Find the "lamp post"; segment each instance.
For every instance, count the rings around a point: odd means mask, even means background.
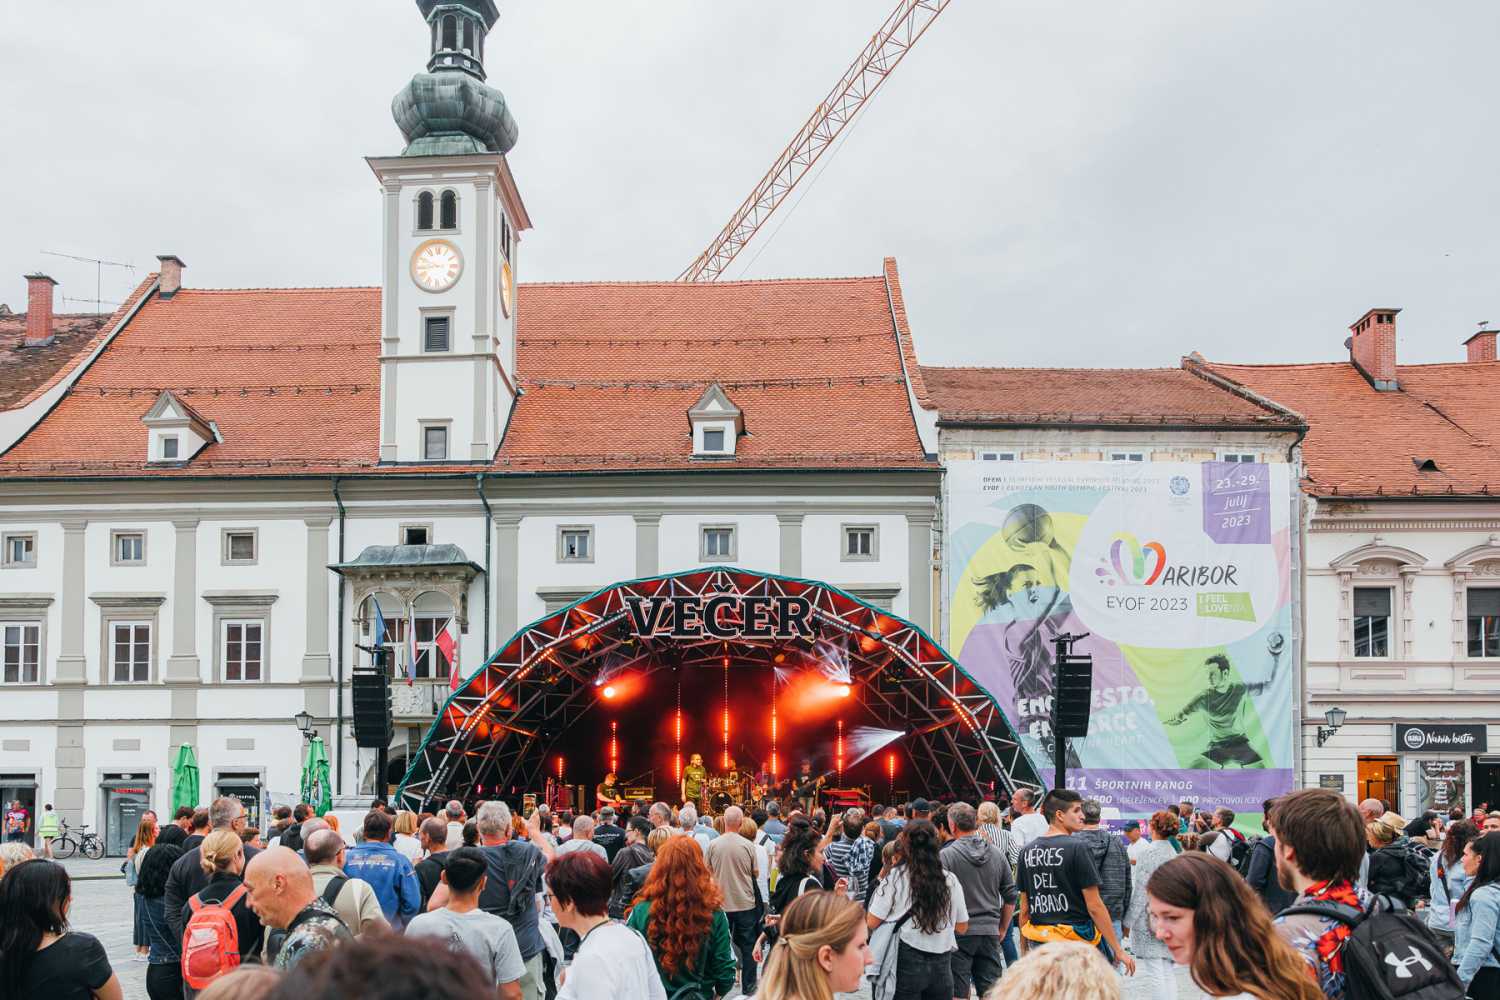
[[[1333,707],[1326,710],[1324,718],[1328,724],[1327,728],[1319,727],[1317,731],[1317,744],[1320,748],[1332,737],[1345,722],[1347,715],[1346,711],[1337,707]]]
[[[314,734],[312,727],[313,723],[313,717],[304,710],[295,714],[293,719],[304,740],[304,744],[310,742]]]

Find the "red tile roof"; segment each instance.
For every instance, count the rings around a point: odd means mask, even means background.
[[[23,347],[26,313],[7,313],[0,316],[0,373],[0,410],[16,408],[25,404],[63,377],[91,349],[97,336],[111,318],[107,315],[85,314],[55,314],[53,326],[54,340],[44,346]]]
[[[924,380],[940,414],[940,423],[991,426],[1200,426],[1206,429],[1230,427],[1294,427],[1301,422],[1285,410],[1246,398],[1183,369],[989,368],[923,367]]]
[[[1245,365],[1206,363],[1207,369],[1302,414],[1311,426],[1303,445],[1307,475],[1303,486],[1314,496],[1372,496],[1500,495],[1500,392],[1500,362],[1397,366],[1398,391],[1377,392],[1351,364]],[[1436,464],[1437,472],[1421,472],[1418,465],[1428,459]]]
[[[489,466],[443,465],[439,471],[623,471],[657,469],[931,467],[918,440],[907,396],[885,275],[862,278],[739,282],[536,284],[519,287],[518,376],[523,390],[497,460]],[[0,475],[249,475],[422,471],[378,464],[380,290],[370,288],[209,290],[184,288],[169,301],[150,298],[51,414],[0,459]],[[218,427],[223,440],[207,447],[182,469],[166,470],[146,465],[146,429],[139,419],[166,388]],[[743,411],[747,433],[732,460],[692,458],[687,411],[714,380]]]

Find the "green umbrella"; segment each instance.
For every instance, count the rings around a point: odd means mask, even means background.
[[[172,810],[174,814],[183,805],[196,810],[199,802],[199,770],[191,744],[184,743],[180,747],[176,762],[173,768]]]
[[[310,741],[303,770],[303,779],[301,791],[302,801],[312,805],[317,815],[322,816],[332,808],[330,765],[325,746],[321,737],[314,736]]]

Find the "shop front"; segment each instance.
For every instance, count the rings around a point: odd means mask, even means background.
[[[150,774],[127,772],[104,773],[100,784],[103,820],[101,833],[108,856],[124,856],[130,847],[142,815],[151,808],[152,781]]]
[[[36,846],[37,842],[36,828],[38,823],[37,786],[37,775],[33,772],[0,773],[0,819],[12,811],[12,803],[20,802],[19,813],[24,814],[24,831],[20,839],[29,845]],[[9,839],[8,831],[3,835]]]
[[[1414,779],[1415,800],[1402,813],[1412,818],[1428,810],[1445,813],[1458,806],[1468,812],[1475,805],[1495,802],[1496,784],[1500,767],[1486,761],[1500,759],[1488,757],[1487,729],[1484,723],[1397,723],[1394,728],[1394,748],[1399,756],[1401,769],[1411,774]]]
[[[246,815],[246,826],[264,830],[261,820],[264,782],[264,772],[239,770],[233,771],[216,772],[215,786],[215,797],[230,797],[239,799],[243,804]]]

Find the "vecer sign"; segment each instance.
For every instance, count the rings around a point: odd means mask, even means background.
[[[1398,751],[1418,752],[1423,751],[1460,751],[1468,753],[1487,753],[1487,732],[1484,724],[1468,725],[1434,724],[1396,724],[1395,729],[1395,746]]]

